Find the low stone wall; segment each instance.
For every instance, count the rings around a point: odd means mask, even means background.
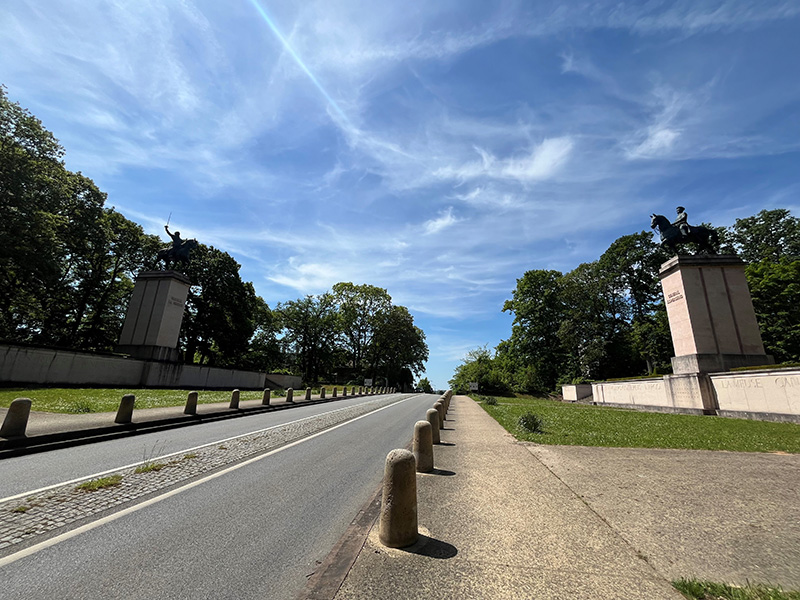
[[[582,400],[591,401],[592,395],[592,384],[568,384],[566,385],[562,385],[562,396],[564,401],[573,402],[581,401]]]
[[[0,345],[0,382],[9,383],[47,385],[75,385],[123,387],[261,389],[265,388],[265,375],[261,373],[217,368],[204,366],[144,361],[120,356],[106,355],[51,349],[4,345]]]
[[[776,370],[766,370],[711,374],[710,379],[716,395],[719,414],[733,416],[739,415],[774,420],[784,420],[800,422],[800,369]]]
[[[717,414],[721,416],[795,422],[800,423],[800,369],[728,372],[706,375],[691,374],[683,375],[669,375],[656,379],[634,380],[592,383],[593,400],[595,404],[650,410],[696,414]],[[703,396],[712,398],[709,405],[703,406]],[[702,386],[711,387],[708,394],[701,393]]]
[[[662,377],[656,379],[632,380],[605,382],[597,382],[592,384],[593,403],[600,405],[627,406],[638,407],[654,407],[675,408],[674,403],[668,398],[665,383]]]
[[[265,386],[274,389],[284,389],[291,388],[295,390],[302,388],[302,379],[300,376],[272,373],[268,373],[265,377]]]

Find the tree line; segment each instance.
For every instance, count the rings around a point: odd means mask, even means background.
[[[457,368],[450,383],[454,391],[465,392],[470,382],[479,382],[481,389],[491,393],[513,392],[539,394],[555,391],[560,384],[667,373],[671,372],[670,358],[674,353],[658,272],[660,265],[671,257],[648,230],[620,237],[594,262],[582,264],[567,273],[551,270],[530,270],[523,274],[502,310],[514,315],[510,339],[501,341],[493,351],[486,347],[472,350]],[[800,220],[785,209],[764,210],[753,216],[736,220],[732,227],[715,227],[720,239],[720,254],[737,254],[748,263],[745,271],[767,354],[772,354],[778,363],[800,362]]]
[[[0,85],[0,341],[91,351],[114,351],[137,273],[156,267],[155,256],[165,243],[105,204],[107,197],[90,178],[65,168],[63,147],[32,113],[8,99],[5,88]],[[421,372],[429,354],[423,331],[415,326],[407,307],[394,305],[385,288],[341,282],[329,292],[283,303],[271,308],[240,275],[240,266],[229,253],[200,243],[184,271],[193,283],[188,295],[179,345],[184,362],[258,370],[280,370],[302,376],[307,384],[331,379],[336,372],[341,380],[358,381],[366,376],[390,385],[413,382],[414,375]]]

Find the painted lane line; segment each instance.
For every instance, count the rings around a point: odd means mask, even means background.
[[[354,404],[354,405],[333,410],[316,415],[305,417],[284,423],[257,430],[192,447],[122,466],[114,467],[110,469],[89,475],[84,476],[6,497],[0,499],[0,504],[65,486],[105,476],[123,470],[166,459],[212,446],[263,433],[280,428],[332,414],[340,411],[347,410],[365,403]]]
[[[36,553],[123,517],[217,478],[310,440],[397,405],[417,397],[419,395],[414,395],[354,418],[281,447],[231,466],[219,471],[150,499],[64,533],[9,555],[0,559],[0,568],[32,555]]]

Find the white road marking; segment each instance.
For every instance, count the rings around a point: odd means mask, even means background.
[[[122,466],[116,467],[100,472],[51,485],[10,496],[0,499],[0,504],[33,495],[64,486],[94,479],[123,470],[162,460],[204,448],[276,429],[311,419],[317,418],[323,415],[314,415],[285,423],[258,430],[253,431],[193,447],[184,449],[157,457],[153,457],[137,462]],[[323,414],[329,415],[342,410],[346,410],[353,407],[342,407]]]
[[[4,558],[0,558],[0,568],[96,528],[168,498],[251,464],[303,443],[356,421],[417,397],[419,395],[414,395],[349,420],[281,447],[232,466],[155,497],[64,533],[14,553]]]

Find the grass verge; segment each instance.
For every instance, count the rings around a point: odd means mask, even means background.
[[[103,477],[85,482],[77,485],[75,489],[80,491],[93,492],[101,489],[118,486],[122,480],[122,475],[111,475],[109,476]]]
[[[705,581],[690,579],[681,579],[673,582],[673,586],[687,598],[691,600],[800,600],[800,591],[787,591],[777,587],[754,584],[749,584],[743,587],[739,587]]]
[[[800,453],[800,425],[796,424],[716,417],[644,412],[616,408],[567,403],[545,399],[520,396],[522,397],[498,397],[498,404],[493,406],[481,401],[481,406],[517,439],[545,444],[614,447],[666,448],[766,452]],[[520,426],[519,418],[528,413],[533,413],[543,420],[540,433],[529,432]]]
[[[59,413],[81,413],[112,412],[117,410],[123,395],[133,393],[136,397],[135,409],[185,405],[188,390],[136,389],[58,388],[2,388],[0,392],[0,407],[8,407],[15,398],[24,397],[32,399],[32,410]],[[198,402],[204,404],[218,402],[229,402],[232,391],[204,391],[200,390]],[[258,400],[262,398],[262,391],[241,391],[240,401]]]
[[[164,463],[154,462],[148,462],[143,464],[136,467],[134,471],[137,474],[160,471],[162,469],[166,466],[168,466]]]

